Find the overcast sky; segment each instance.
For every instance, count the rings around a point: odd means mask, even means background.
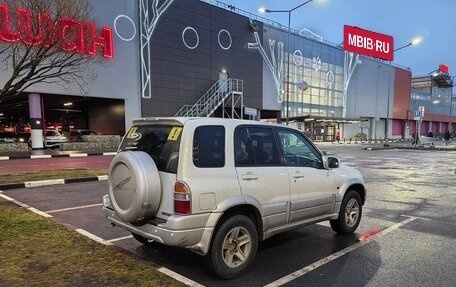
[[[423,40],[419,45],[411,46],[395,52],[394,63],[411,69],[414,76],[427,74],[437,69],[441,63],[450,66],[450,75],[456,75],[456,18],[453,14],[456,10],[456,0],[451,0],[315,0],[292,12],[291,17],[291,27],[297,30],[306,28],[321,36],[326,40],[339,44],[343,41],[343,25],[357,26],[364,29],[392,36],[394,40],[395,49],[407,44],[415,37],[420,36]],[[271,13],[261,14],[258,10],[259,6],[274,10],[289,10],[307,1],[293,0],[222,0],[222,2],[280,23],[286,26],[288,25],[288,13]]]

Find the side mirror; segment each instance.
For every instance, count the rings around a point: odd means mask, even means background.
[[[339,159],[338,159],[334,157],[328,157],[327,161],[328,165],[328,168],[338,168],[340,165],[340,163]]]

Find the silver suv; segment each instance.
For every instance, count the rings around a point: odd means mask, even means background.
[[[237,278],[253,264],[259,242],[279,233],[328,219],[333,230],[340,234],[349,234],[354,232],[360,221],[366,193],[362,176],[356,169],[339,165],[338,159],[326,156],[300,131],[286,126],[250,121],[214,118],[142,118],[134,121],[132,126],[123,139],[118,152],[109,167],[109,194],[103,197],[103,210],[108,219],[116,226],[129,230],[138,241],[145,244],[153,242],[186,248],[204,256],[204,264],[210,272],[224,279]]]

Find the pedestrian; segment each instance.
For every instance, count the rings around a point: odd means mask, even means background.
[[[444,135],[445,145],[449,145],[448,144],[450,141],[450,133],[448,129],[447,131]]]
[[[340,130],[337,130],[336,133],[336,139],[337,143],[340,143]]]

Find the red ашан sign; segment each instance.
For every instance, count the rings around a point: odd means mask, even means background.
[[[16,31],[12,31],[9,8],[6,4],[0,4],[0,40],[12,43],[22,41],[25,45],[34,46],[44,45],[46,47],[50,47],[56,44],[65,52],[69,52],[92,55],[96,55],[99,48],[103,49],[103,56],[109,58],[113,58],[113,50],[112,29],[102,26],[101,35],[97,35],[97,30],[95,24],[91,23],[84,23],[75,19],[67,18],[62,18],[52,21],[50,14],[37,14],[37,19],[38,27],[32,28],[33,23],[31,10],[20,8],[16,11]]]
[[[366,30],[356,27],[345,25],[344,28],[344,51],[352,52],[385,60],[392,61],[394,57],[394,41],[393,37],[386,35]]]

